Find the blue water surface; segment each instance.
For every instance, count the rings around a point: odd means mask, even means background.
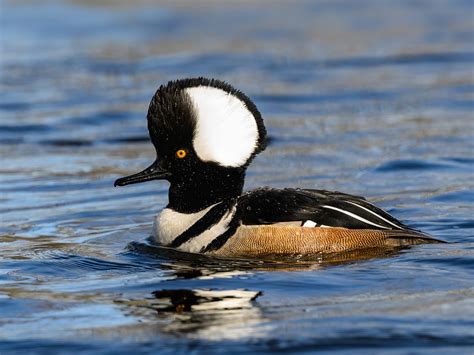
[[[222,1],[13,1],[1,0],[0,5],[0,153],[0,353],[189,353],[309,352],[372,353],[471,353],[474,345],[474,54],[473,5],[471,1]],[[270,145],[248,168],[246,190],[260,186],[321,188],[365,196],[408,224],[449,242],[362,255],[306,261],[229,261],[185,255],[153,246],[148,241],[153,217],[167,204],[167,183],[155,182],[114,189],[114,179],[141,170],[154,160],[154,151],[148,139],[145,116],[150,99],[158,86],[172,79],[205,75],[225,80],[248,94],[262,111],[270,138]]]

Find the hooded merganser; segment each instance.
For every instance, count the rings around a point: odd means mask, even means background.
[[[246,169],[256,154],[264,150],[266,145],[266,130],[260,113],[255,105],[245,94],[222,81],[202,78],[176,80],[160,87],[152,98],[147,116],[149,133],[158,157],[153,164],[141,172],[116,180],[115,187],[157,179],[169,180],[169,203],[156,218],[153,229],[153,236],[161,245],[188,252],[213,254],[237,257],[261,257],[271,255],[303,255],[347,251],[361,249],[400,246],[439,241],[428,235],[408,227],[384,211],[375,206],[362,197],[322,190],[289,188],[277,189],[266,187],[242,193]]]

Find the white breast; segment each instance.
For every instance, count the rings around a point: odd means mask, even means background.
[[[188,214],[177,212],[166,207],[155,219],[153,229],[153,236],[158,243],[166,246],[171,244],[173,240],[184,232],[205,215],[215,204],[198,212]],[[212,226],[204,232],[188,241],[176,249],[188,252],[200,252],[202,248],[208,245],[214,239],[226,231],[229,223],[235,211],[234,207],[220,219],[220,221]]]
[[[207,213],[215,204],[207,208],[195,213],[191,213],[189,214],[177,212],[172,209],[168,208],[163,209],[161,213],[155,217],[153,228],[153,235],[157,242],[165,246],[170,244],[174,239],[185,231]]]

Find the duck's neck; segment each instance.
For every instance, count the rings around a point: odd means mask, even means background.
[[[202,210],[210,206],[219,202],[234,199],[241,195],[243,189],[245,174],[245,170],[241,169],[215,173],[201,174],[185,180],[181,180],[172,181],[169,190],[169,203],[167,207],[181,213],[194,213]]]

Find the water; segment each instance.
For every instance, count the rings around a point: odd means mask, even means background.
[[[366,1],[230,2],[132,2],[53,1],[41,5],[33,1],[1,1],[0,190],[0,353],[55,352],[245,352],[257,351],[387,353],[470,353],[474,344],[474,226],[473,7],[471,1]],[[161,181],[114,189],[113,180],[146,167],[155,156],[147,137],[145,114],[151,97],[158,86],[171,79],[201,75],[226,80],[252,97],[263,114],[271,140],[270,147],[253,162],[248,173],[246,189],[267,185],[278,187],[296,186],[334,190],[365,196],[410,225],[451,243],[440,245],[424,245],[398,251],[355,256],[352,260],[322,259],[311,262],[270,262],[230,261],[193,257],[154,247],[148,241],[152,218],[167,202],[167,184]]]

